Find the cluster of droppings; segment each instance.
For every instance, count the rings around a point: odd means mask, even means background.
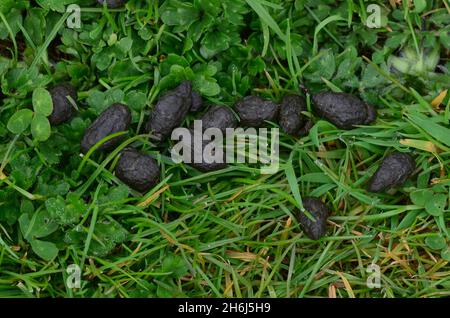
[[[282,130],[287,134],[297,137],[307,134],[313,122],[303,114],[307,109],[304,98],[298,95],[289,95],[284,97],[280,105],[256,96],[248,96],[236,102],[234,109],[238,116],[227,106],[213,105],[199,118],[202,122],[202,133],[210,128],[216,128],[225,134],[227,128],[234,128],[240,125],[250,127],[263,127],[269,122],[278,122]],[[200,94],[192,90],[192,84],[187,80],[174,89],[169,91],[158,100],[147,124],[148,131],[160,141],[170,136],[173,130],[182,124],[189,111],[198,113],[203,107],[203,102]],[[342,93],[323,92],[313,96],[314,110],[318,115],[342,129],[350,129],[356,126],[372,123],[377,117],[374,108],[353,95]],[[127,148],[121,152],[115,171],[117,177],[130,187],[141,192],[146,192],[158,183],[160,176],[160,169],[157,162],[150,156],[131,148]],[[414,159],[408,154],[396,152],[386,157],[369,182],[368,190],[374,192],[384,191],[392,187],[401,185],[412,173],[415,167]],[[131,119],[131,115],[127,106],[120,104],[114,104],[102,113],[87,130],[81,144],[82,151],[86,152],[96,143],[107,136],[116,132],[128,130]],[[191,161],[189,165],[202,172],[209,172],[223,169],[227,166],[223,146],[212,141],[203,140],[201,147],[194,147],[194,124],[189,128],[190,138],[187,146],[191,155]],[[313,240],[318,240],[326,234],[326,223],[331,211],[320,199],[306,196],[303,200],[304,209],[310,213],[313,219],[309,218],[305,212],[296,211],[295,216],[306,235]],[[65,109],[69,104],[66,99],[58,100],[59,96],[66,94],[74,98],[72,90],[63,87],[53,90],[55,109]],[[213,158],[216,151],[222,152],[221,162],[207,162],[203,155],[206,149],[212,152]],[[100,150],[108,149],[120,143],[121,137],[116,137],[99,146]],[[322,161],[316,160],[318,166],[324,165]],[[66,115],[64,121],[72,116]],[[194,159],[200,157],[200,162]]]
[[[185,81],[178,86],[161,97],[155,106],[147,124],[148,131],[161,141],[166,138],[172,133],[173,129],[181,125],[189,111],[200,111],[203,106],[202,98],[199,93],[192,91],[192,85],[190,81]],[[127,148],[121,152],[120,157],[115,169],[116,176],[122,181],[130,187],[141,192],[145,192],[155,186],[159,180],[160,176],[160,169],[157,162],[150,156],[140,152],[132,148]],[[128,131],[131,121],[131,113],[128,107],[122,104],[113,104],[98,116],[98,117],[87,129],[81,142],[81,152],[86,153],[97,143],[103,139],[115,133],[124,131]],[[223,124],[223,117],[217,119],[216,116],[221,116],[228,115],[224,109],[220,108],[213,108],[210,112],[204,115],[206,124],[212,126],[218,123]],[[107,141],[98,147],[98,150],[108,150],[116,146],[123,140],[124,136],[118,136]],[[199,165],[198,168],[203,170],[203,166]]]

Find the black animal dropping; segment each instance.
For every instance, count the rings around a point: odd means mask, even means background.
[[[355,96],[347,93],[323,92],[313,96],[313,100],[315,112],[321,117],[322,117],[329,121],[339,128],[344,129],[351,129],[355,127],[355,125],[360,125],[369,124],[375,121],[376,117],[376,112],[373,106],[367,104]]]
[[[153,110],[147,125],[147,131],[153,134],[156,139],[160,141],[170,136],[173,130],[174,129],[181,125],[190,109],[192,104],[192,85],[190,81],[185,81],[176,88],[168,92],[159,99]]]
[[[223,144],[215,140],[206,140],[202,138],[203,132],[192,129],[189,129],[189,133],[187,136],[183,136],[181,143],[183,146],[183,157],[184,155],[184,151],[190,152],[190,158],[185,163],[202,172],[209,172],[223,169],[227,167],[226,158],[226,151],[223,147]],[[195,133],[197,133],[199,137],[197,139]]]
[[[314,221],[309,218],[306,214],[300,211],[297,211],[296,216],[298,222],[303,230],[307,236],[313,240],[317,240],[326,234],[326,224],[327,220],[331,213],[330,209],[323,203],[320,199],[312,197],[304,197],[303,200],[303,206],[311,215],[314,219]]]
[[[51,114],[48,118],[51,125],[58,125],[63,123],[67,121],[72,118],[75,113],[75,107],[69,99],[70,98],[75,102],[77,99],[77,93],[74,87],[69,84],[61,84],[56,86],[55,86],[49,90],[50,94],[52,98],[53,106],[53,110]]]
[[[192,112],[196,112],[200,111],[203,107],[203,102],[201,94],[197,92],[193,91],[191,95],[192,104],[190,108],[191,113]]]
[[[201,147],[195,147],[194,140],[194,130],[191,126],[190,132],[191,144],[186,144],[185,142],[186,147],[190,149],[191,155],[191,160],[190,165],[200,171],[205,172],[215,171],[226,168],[226,151],[223,147],[223,140],[201,140]],[[209,109],[200,119],[202,123],[202,132],[197,133],[201,134],[209,128],[217,128],[222,132],[224,140],[226,137],[226,128],[235,128],[237,125],[237,119],[231,110],[225,106],[213,105]],[[210,155],[212,157],[216,158],[216,153],[218,160],[210,162],[204,158],[204,154]],[[195,157],[196,153],[198,157],[202,159],[201,162],[195,162]]]
[[[140,192],[145,192],[149,190],[159,182],[160,174],[160,169],[156,161],[151,156],[142,153],[132,148],[127,148],[122,151],[118,162],[115,169],[115,173],[118,178],[130,187]]]
[[[257,96],[247,96],[235,104],[235,109],[240,119],[242,125],[253,127],[261,127],[265,125],[267,121],[275,121],[278,116],[279,106],[275,103]]]
[[[87,129],[81,143],[81,150],[84,154],[99,141],[112,134],[124,131],[128,131],[131,121],[131,113],[128,107],[125,105],[117,103],[112,105],[100,114],[98,118]],[[119,136],[111,139],[102,144],[97,150],[104,150],[111,149],[123,140],[124,136]]]
[[[226,128],[235,128],[237,125],[237,120],[235,116],[232,111],[228,108],[224,106],[214,105],[209,108],[209,109],[200,119],[202,122],[202,126],[203,130],[210,128],[218,128],[224,133],[226,132]]]
[[[413,172],[416,166],[415,160],[412,157],[412,156],[406,153],[394,152],[384,158],[381,164],[375,173],[370,180],[367,187],[368,191],[373,192],[380,192],[396,186],[399,186],[403,184]]]
[[[282,130],[287,134],[294,136],[302,136],[307,134],[309,130],[312,126],[312,121],[308,120],[302,113],[302,112],[307,110],[306,104],[304,98],[298,95],[288,95],[283,98],[280,108],[279,120],[279,124]]]
[[[227,168],[225,148],[221,148],[222,145],[214,141],[203,141],[201,150],[198,150],[193,148],[192,153],[192,161],[191,166],[202,172],[210,172],[219,170]],[[194,162],[194,154],[201,151],[203,154],[207,153],[214,157],[217,151],[222,154],[218,160],[209,162],[205,158],[200,162]]]

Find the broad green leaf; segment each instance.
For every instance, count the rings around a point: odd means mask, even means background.
[[[414,0],[414,5],[415,9],[414,11],[418,13],[420,13],[426,9],[427,5],[427,4],[426,0]]]
[[[204,96],[215,96],[219,94],[220,92],[220,86],[217,84],[215,79],[199,74],[201,75],[197,75],[193,81],[193,85],[194,89],[198,91]]]
[[[443,214],[447,201],[447,195],[445,194],[435,194],[430,200],[426,202],[425,207],[426,211],[431,215],[435,216],[439,216]]]
[[[92,240],[91,244],[89,248],[89,253],[98,256],[104,256],[112,250],[116,244],[123,242],[127,238],[128,234],[127,230],[121,226],[118,222],[112,221],[113,222],[98,221],[95,227],[95,234],[96,240]]]
[[[159,298],[174,298],[174,289],[170,289],[170,286],[166,285],[158,285],[157,287],[156,296]]]
[[[36,114],[31,123],[31,131],[33,136],[35,140],[40,141],[46,141],[50,136],[51,132],[51,128],[50,124],[48,120],[44,115],[40,114]]]
[[[425,240],[425,244],[430,248],[434,250],[440,250],[446,247],[446,242],[444,238],[443,237],[436,234],[434,235],[428,236]]]
[[[0,1],[0,12],[5,13],[6,13],[12,9],[16,4],[17,0],[4,0]]]
[[[45,210],[41,210],[35,214],[30,219],[28,214],[22,214],[19,219],[19,222],[22,234],[28,241],[30,241],[36,238],[41,238],[49,235],[54,232],[58,229],[58,225],[52,221],[49,214]]]
[[[58,197],[53,197],[46,200],[45,205],[47,210],[50,215],[58,224],[65,225],[69,225],[77,222],[84,211],[83,207],[80,209],[78,202],[66,204],[65,200],[60,196],[56,196]]]
[[[54,197],[50,198],[45,201],[45,204],[47,211],[53,219],[59,219],[63,214],[65,210],[65,202],[63,198],[59,196],[58,197]]]
[[[28,214],[23,213],[18,219],[20,228],[22,235],[25,239],[28,239],[29,237],[29,233],[28,229],[30,224],[30,220]]]
[[[128,235],[128,231],[119,223],[115,221],[108,222],[104,221],[105,222],[98,222],[95,227],[95,234],[98,238],[103,240],[108,241],[115,243],[121,243],[126,239]]]
[[[369,64],[364,68],[363,75],[361,79],[361,87],[369,88],[378,86],[379,85],[386,81],[386,80],[377,70],[373,65]]]
[[[195,74],[192,79],[193,83],[193,89],[199,92],[204,96],[214,96],[219,94],[221,89],[216,80],[213,76],[217,73],[217,66],[209,64],[207,65],[202,65],[198,67],[194,67],[193,70]]]
[[[65,11],[66,9],[66,5],[72,4],[77,2],[73,0],[37,0],[37,1],[43,8],[48,9],[55,11],[57,11],[61,13]]]
[[[433,197],[433,191],[428,189],[422,189],[424,190],[419,190],[415,191],[410,194],[411,201],[416,205],[421,206],[425,206],[427,202],[431,201]]]
[[[133,109],[137,111],[141,111],[146,105],[147,101],[147,97],[145,93],[136,91],[133,91],[128,94],[125,99],[125,103],[131,107]]]
[[[225,34],[221,32],[215,31],[211,32],[208,32],[204,38],[202,42],[202,43],[208,51],[210,53],[209,56],[211,56],[217,53],[225,50],[229,48],[229,44],[230,38]]]
[[[47,117],[48,116],[52,113],[53,109],[53,104],[51,96],[49,92],[44,88],[37,88],[33,93],[32,98],[33,108],[36,114],[40,114]]]
[[[6,25],[3,20],[4,19],[0,19],[0,39],[6,39],[9,35],[10,37],[10,30],[14,36],[20,31],[20,26],[22,25],[22,21],[23,19],[21,11],[16,3],[15,5],[14,3],[14,8],[12,8],[6,11],[4,15],[6,21],[8,25],[8,28]],[[0,2],[0,6],[3,5],[1,3],[5,0],[1,0]],[[0,10],[2,9],[1,6]]]
[[[12,115],[8,122],[7,126],[8,130],[15,134],[19,134],[25,131],[29,126],[32,120],[33,116],[33,112],[29,109],[22,109]]]
[[[315,60],[311,65],[310,70],[314,72],[307,77],[314,77],[313,79],[316,81],[320,80],[323,81],[323,78],[330,80],[333,76],[336,70],[336,60],[333,51],[329,49],[320,51],[320,57]],[[336,87],[333,87],[333,90],[340,91],[340,89]],[[332,86],[336,86],[333,83]]]
[[[26,213],[27,214],[31,214],[35,211],[34,206],[32,202],[32,201],[29,200],[25,198],[21,200],[20,213],[22,214]]]
[[[183,26],[187,27],[193,22],[198,19],[199,11],[190,3],[183,2],[181,1],[171,0],[166,2],[167,5],[164,5],[161,9],[161,18],[164,23],[168,25],[175,26]]]
[[[199,3],[203,10],[209,14],[215,17],[221,12],[221,0],[199,0]]]
[[[126,38],[122,38],[116,45],[119,50],[124,53],[126,53],[131,50],[133,43],[133,41],[131,37],[124,37]]]
[[[46,30],[46,21],[44,15],[44,10],[39,8],[33,8],[27,11],[27,15],[24,21],[24,26],[34,44],[36,45],[40,45],[43,43]]]
[[[264,61],[261,57],[256,57],[256,58],[250,61],[249,62],[249,71],[252,76],[259,74],[257,73],[262,73],[266,69],[266,65]]]
[[[119,202],[127,199],[129,195],[129,189],[127,186],[119,185],[111,190],[106,197],[109,203],[110,202]]]
[[[165,272],[170,272],[174,278],[179,278],[187,274],[188,270],[185,262],[182,257],[175,255],[168,255],[164,260],[162,266],[162,271]]]
[[[55,244],[50,242],[38,240],[32,240],[30,243],[33,250],[36,254],[42,258],[47,261],[51,261],[52,260],[57,256],[58,252],[58,250]]]
[[[38,212],[37,212],[34,218],[33,217],[31,221],[33,223],[29,225],[33,226],[30,232],[30,236],[33,238],[40,238],[45,237],[56,231],[58,229],[58,225],[51,219],[49,214],[46,210],[42,210]]]

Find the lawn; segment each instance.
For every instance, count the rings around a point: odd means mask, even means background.
[[[0,0],[0,297],[329,297],[333,298],[364,297],[450,297],[450,29],[450,2],[446,0],[342,0],[130,0],[114,9],[91,0]],[[234,163],[221,170],[202,172],[185,163],[175,163],[171,157],[172,140],[154,141],[145,127],[160,97],[186,80],[191,81],[193,90],[201,94],[204,105],[200,112],[190,112],[181,126],[188,127],[213,104],[232,107],[245,96],[254,95],[279,103],[287,95],[298,94],[306,101],[305,117],[312,121],[313,127],[301,137],[279,132],[279,171],[261,175],[261,163]],[[376,108],[376,122],[342,130],[314,112],[313,95],[325,91],[351,93]],[[80,152],[80,143],[87,128],[112,103],[126,104],[131,112],[131,126],[118,145],[109,151]],[[114,172],[123,149],[130,146],[155,158],[161,170],[159,182],[148,191],[138,192],[121,181]],[[385,157],[395,151],[410,153],[416,164],[411,176],[402,184],[380,193],[369,192],[366,185]],[[316,241],[306,236],[297,220],[305,197],[317,197],[331,209],[325,236]],[[51,125],[48,118],[53,108],[49,93],[53,86],[69,82],[77,91],[75,115],[60,125]],[[278,128],[277,121],[268,123],[267,128]]]

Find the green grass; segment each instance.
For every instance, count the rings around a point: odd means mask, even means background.
[[[260,0],[194,1],[129,1],[125,9],[109,10],[96,7],[93,0],[72,1],[83,6],[81,31],[66,28],[64,11],[52,1],[41,0],[40,5],[21,0],[0,5],[0,161],[0,297],[448,297],[450,293],[450,222],[448,200],[450,193],[450,97],[444,93],[450,82],[450,4],[442,1],[428,1],[423,11],[402,1],[395,7],[384,1],[266,1]],[[299,139],[280,134],[280,171],[272,175],[261,175],[257,164],[234,164],[223,170],[203,174],[186,165],[172,163],[167,147],[157,148],[142,130],[158,96],[184,79],[190,79],[208,102],[230,105],[243,96],[255,94],[278,101],[288,93],[302,93],[301,84],[312,94],[325,89],[353,93],[377,107],[378,119],[374,124],[343,132],[312,114],[309,95],[307,115],[316,122],[309,135]],[[17,135],[8,131],[8,121],[16,111],[31,107],[33,90],[69,80],[78,89],[78,115],[68,123],[52,128],[49,140],[42,141],[27,128]],[[126,102],[133,111],[132,131],[118,148],[109,153],[92,152],[80,157],[79,142],[87,126],[112,102]],[[119,152],[129,144],[156,157],[162,168],[161,183],[143,195],[129,189],[113,175]],[[385,155],[394,150],[412,152],[418,165],[413,176],[403,186],[384,194],[367,193],[365,185]],[[294,218],[304,196],[318,196],[332,209],[327,236],[316,242],[305,236]],[[371,13],[365,10],[370,3],[379,3],[383,16],[381,28],[369,29],[363,23]],[[82,266],[81,288],[68,289],[66,268],[73,263]],[[381,288],[368,288],[369,265],[379,265],[381,273]],[[35,253],[36,245],[57,247],[57,254]],[[63,206],[64,218],[56,217],[52,209],[58,204]],[[409,47],[416,54],[408,58],[401,54]],[[399,71],[402,62],[409,63],[404,72]],[[198,115],[190,114],[186,126]],[[436,105],[436,96],[446,96]]]

